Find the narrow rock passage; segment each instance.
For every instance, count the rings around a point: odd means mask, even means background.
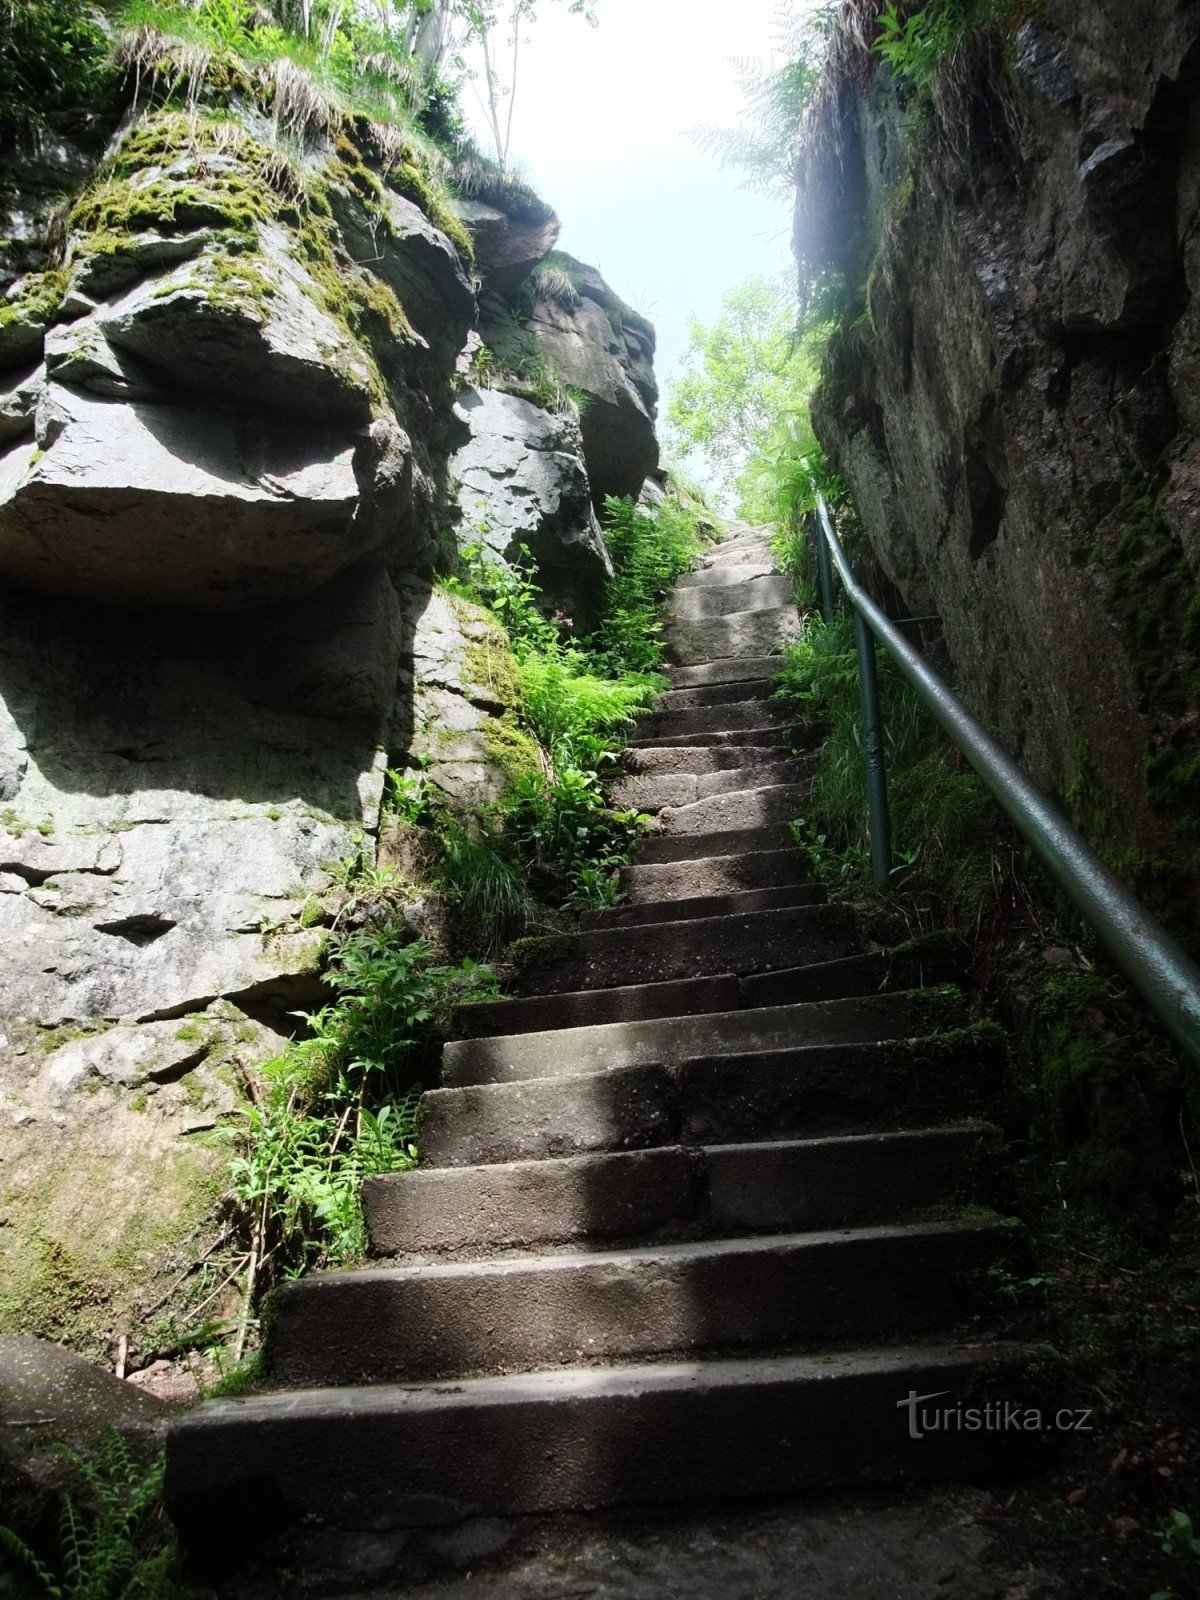
[[[788,822],[804,805],[806,758],[793,754],[788,711],[770,697],[779,648],[801,625],[760,530],[739,527],[674,592],[669,630],[673,688],[635,731],[617,798],[656,813],[658,827],[624,875],[626,904],[586,916],[581,933],[523,971],[514,997],[471,1008],[444,1056],[443,1084],[423,1099],[420,1169],[371,1181],[365,1199],[376,1265],[298,1280],[277,1297],[267,1352],[276,1393],[203,1406],[173,1430],[167,1492],[187,1537],[219,1502],[225,1529],[267,1486],[277,1510],[316,1513],[342,1528],[400,1529],[584,1508],[666,1506],[994,1471],[1019,1462],[1023,1441],[1012,1435],[947,1430],[912,1436],[907,1395],[975,1396],[1020,1354],[980,1332],[971,1282],[1000,1247],[1000,1219],[965,1203],[992,1152],[993,1130],[948,1108],[944,1086],[988,1073],[969,1037],[931,1038],[938,1014],[903,964],[862,946],[848,910],[827,904],[791,845]]]

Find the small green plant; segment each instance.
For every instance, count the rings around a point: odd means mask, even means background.
[[[231,1169],[233,1195],[247,1217],[254,1276],[294,1272],[321,1262],[346,1262],[362,1254],[365,1245],[359,1194],[364,1177],[403,1168],[415,1162],[415,1116],[422,1078],[430,1070],[432,1049],[454,1003],[496,991],[491,972],[471,961],[447,965],[427,940],[412,938],[401,922],[385,913],[382,921],[331,940],[326,972],[335,998],[319,1010],[302,1016],[308,1031],[264,1070],[268,1088],[245,1113]]]
[[[108,59],[108,38],[97,10],[72,0],[12,0],[0,8],[0,144],[29,141],[70,113],[103,105],[112,95],[117,80]]]
[[[484,835],[474,837],[456,820],[448,817],[439,825],[441,856],[433,871],[436,883],[449,902],[459,908],[474,935],[477,947],[485,952],[524,932],[531,913],[531,901],[525,874],[504,849],[507,842],[502,833],[494,839]]]
[[[879,31],[874,47],[897,76],[907,79],[919,87],[926,87],[932,80],[941,64],[957,45],[969,25],[968,7],[959,0],[934,0],[905,15],[898,10],[895,0],[891,1],[879,14]]]
[[[1160,1548],[1164,1554],[1177,1557],[1189,1563],[1200,1564],[1200,1538],[1197,1534],[1191,1516],[1182,1510],[1176,1509],[1160,1530]]]
[[[168,1591],[163,1582],[173,1561],[173,1547],[161,1504],[163,1461],[161,1455],[148,1465],[137,1458],[114,1428],[104,1431],[94,1451],[87,1455],[60,1446],[81,1483],[83,1505],[69,1492],[60,1496],[55,1553],[46,1560],[12,1528],[0,1525],[0,1547],[50,1600],[133,1600],[134,1596],[181,1594],[179,1587]]]

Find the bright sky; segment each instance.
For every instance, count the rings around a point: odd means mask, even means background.
[[[687,136],[698,123],[733,126],[741,104],[731,57],[768,57],[779,0],[670,0],[597,0],[598,28],[568,14],[564,0],[542,0],[520,66],[510,159],[563,219],[560,247],[600,269],[617,293],[654,322],[659,336],[657,372],[663,386],[684,353],[689,317],[712,321],[724,292],[752,274],[781,272],[787,265],[790,223],[786,205],[740,189],[740,173],[722,169]],[[483,120],[477,117],[479,141],[486,145]]]

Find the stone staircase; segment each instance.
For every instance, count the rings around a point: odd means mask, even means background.
[[[970,1086],[996,1067],[970,1034],[928,1037],[934,1012],[904,964],[861,948],[852,917],[808,880],[786,825],[804,806],[805,757],[792,754],[785,712],[769,698],[779,645],[799,624],[759,532],[740,529],[675,591],[669,633],[674,687],[630,744],[618,800],[656,813],[659,827],[624,874],[625,904],[585,916],[579,936],[544,941],[508,999],[465,1008],[461,1038],[445,1047],[442,1086],[423,1097],[420,1169],[370,1181],[364,1198],[376,1265],[297,1280],[275,1298],[267,1346],[273,1393],[201,1406],[171,1432],[167,1497],[186,1537],[242,1538],[282,1517],[313,1513],[345,1528],[396,1529],[598,1506],[661,1504],[992,1472],[1020,1460],[1020,1437],[946,1430],[911,1438],[907,1397],[1008,1396],[1019,1352],[979,1331],[974,1284],[1007,1233],[994,1215],[963,1203],[987,1171],[993,1130],[962,1115]]]

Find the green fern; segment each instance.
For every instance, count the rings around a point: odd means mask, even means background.
[[[40,1585],[50,1600],[126,1600],[142,1582],[146,1561],[158,1563],[164,1552],[165,1526],[154,1527],[161,1503],[163,1460],[161,1454],[147,1467],[113,1428],[105,1429],[94,1451],[88,1455],[60,1446],[81,1481],[89,1509],[81,1510],[68,1492],[62,1495],[58,1511],[56,1571],[12,1528],[0,1526],[0,1547]]]

